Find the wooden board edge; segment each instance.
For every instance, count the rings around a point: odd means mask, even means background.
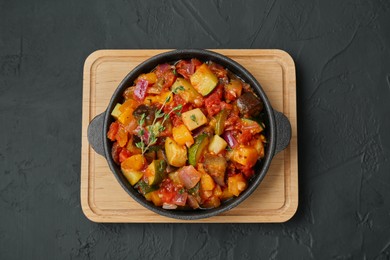
[[[94,63],[101,57],[108,53],[102,50],[98,50],[90,54],[86,59],[84,63],[83,72],[83,85],[82,108],[82,130],[81,159],[81,169],[80,192],[80,198],[82,211],[86,217],[90,220],[94,222],[99,222],[100,215],[95,214],[89,204],[89,179],[90,147],[88,140],[87,135],[88,126],[90,121],[90,104],[91,98],[90,94],[91,88],[91,69]]]
[[[288,160],[290,169],[289,174],[285,176],[287,182],[285,187],[289,189],[288,201],[284,210],[283,216],[280,222],[285,222],[291,219],[296,213],[298,209],[299,196],[298,185],[298,167],[297,126],[297,118],[296,95],[296,72],[294,60],[285,50],[276,49],[271,51],[280,58],[278,61],[285,71],[284,76],[285,74],[284,82],[285,80],[284,98],[286,102],[284,102],[283,112],[289,119],[291,125],[292,133],[289,149],[289,153]]]
[[[279,221],[274,220],[275,216],[268,217],[264,216],[264,219],[258,216],[254,218],[246,216],[247,221],[232,221],[231,216],[218,216],[215,218],[222,217],[224,218],[222,219],[203,219],[196,221],[173,220],[169,219],[167,221],[163,220],[153,223],[260,223],[274,223],[285,222],[295,215],[298,205],[298,192],[296,192],[296,198],[291,198],[291,203],[286,204],[280,209],[284,213],[277,215],[280,217]],[[90,83],[91,74],[85,71],[89,71],[96,60],[107,55],[112,55],[113,51],[117,55],[128,55],[145,56],[145,53],[140,53],[139,50],[99,50],[90,54],[87,58],[84,65],[83,94],[83,124],[85,124],[85,113],[84,112],[88,110],[88,115],[89,115],[89,107],[85,111],[84,109],[85,102],[84,98],[89,97],[90,84],[88,84],[88,90],[85,87],[86,82]],[[93,212],[88,202],[88,186],[87,187],[81,187],[81,193],[82,209],[87,218],[93,222],[112,223],[116,222],[137,223],[149,223],[151,222],[137,221],[130,221],[125,217],[115,215],[117,216],[100,216]],[[283,50],[265,49],[248,49],[244,50],[236,49],[210,49],[213,51],[227,55],[242,55],[242,52],[255,53],[262,52],[267,52],[281,56],[283,63],[288,64],[294,68],[294,62],[289,54]],[[86,138],[86,129],[89,123],[89,117],[88,116],[86,127],[83,126],[82,133],[83,144],[86,142],[87,145],[82,145],[82,151],[86,150],[88,153],[89,147],[88,141]],[[146,51],[148,56],[170,51],[170,49],[162,50],[150,50],[146,49],[140,51]],[[295,78],[295,69],[292,69],[294,80]],[[86,180],[87,186],[88,184],[88,174]],[[84,161],[82,155],[82,166]],[[296,175],[296,185],[298,180]],[[295,108],[295,115],[296,113],[296,106]]]

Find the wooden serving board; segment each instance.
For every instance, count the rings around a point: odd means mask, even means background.
[[[87,218],[95,222],[173,223],[177,222],[230,223],[240,222],[244,223],[279,222],[287,221],[295,214],[298,204],[297,136],[296,111],[296,92],[295,67],[292,59],[286,52],[279,50],[232,50],[213,50],[231,58],[247,68],[257,79],[264,89],[274,109],[284,113],[289,119],[292,127],[292,137],[289,147],[274,157],[268,173],[256,191],[247,199],[237,207],[220,215],[205,219],[190,221],[173,219],[161,216],[143,207],[133,200],[122,188],[110,170],[105,158],[95,153],[89,144],[87,138],[87,128],[90,121],[105,110],[114,91],[125,76],[137,65],[152,56],[169,50],[102,50],[94,52],[86,59],[84,67],[83,94],[82,129],[81,188],[81,203],[83,211]]]

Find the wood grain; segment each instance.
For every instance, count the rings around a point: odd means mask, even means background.
[[[144,208],[132,199],[122,188],[109,168],[105,158],[95,153],[89,145],[87,138],[87,128],[90,121],[105,110],[113,92],[124,77],[137,65],[152,56],[169,50],[100,50],[93,53],[87,58],[84,65],[82,127],[81,176],[81,203],[83,211],[87,218],[95,222],[175,223],[179,222],[226,223],[240,222],[244,223],[285,222],[295,214],[298,204],[297,132],[296,115],[296,91],[295,68],[293,60],[286,52],[279,50],[221,50],[215,51],[225,55],[240,63],[253,74],[263,87],[274,109],[282,112],[289,118],[292,128],[292,138],[290,144],[286,149],[275,156],[265,178],[255,192],[241,204],[228,212],[211,218],[192,221],[178,220],[160,216]]]

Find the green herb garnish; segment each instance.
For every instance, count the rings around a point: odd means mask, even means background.
[[[197,125],[198,123],[198,122],[196,117],[193,113],[190,117],[190,119],[196,123]]]
[[[174,112],[177,113],[181,113],[182,108],[181,104],[171,109],[168,113],[164,113],[163,110],[166,104],[170,101],[171,97],[170,94],[172,93],[177,94],[179,90],[185,90],[183,86],[179,86],[172,90],[171,92],[165,100],[163,104],[160,109],[155,112],[155,116],[152,124],[146,127],[149,134],[147,142],[147,146],[142,138],[144,134],[144,130],[142,128],[139,132],[139,135],[141,135],[141,141],[136,143],[136,147],[140,148],[142,151],[142,155],[152,146],[156,143],[161,132],[165,130],[164,124],[169,118],[170,114]],[[140,119],[138,123],[141,127],[144,124],[146,115],[142,114]],[[163,119],[160,123],[156,121],[161,118]]]

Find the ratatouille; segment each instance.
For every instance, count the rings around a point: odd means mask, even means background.
[[[263,132],[265,125],[258,120],[264,105],[247,83],[220,65],[210,61],[202,62],[197,59],[180,60],[174,64],[160,64],[150,72],[138,76],[133,85],[123,92],[123,102],[117,104],[111,113],[115,120],[110,126],[107,136],[112,142],[112,158],[120,167],[125,177],[147,200],[166,209],[192,209],[217,207],[224,201],[237,196],[247,188],[248,182],[255,173],[254,168],[255,164],[264,157],[265,136]]]

